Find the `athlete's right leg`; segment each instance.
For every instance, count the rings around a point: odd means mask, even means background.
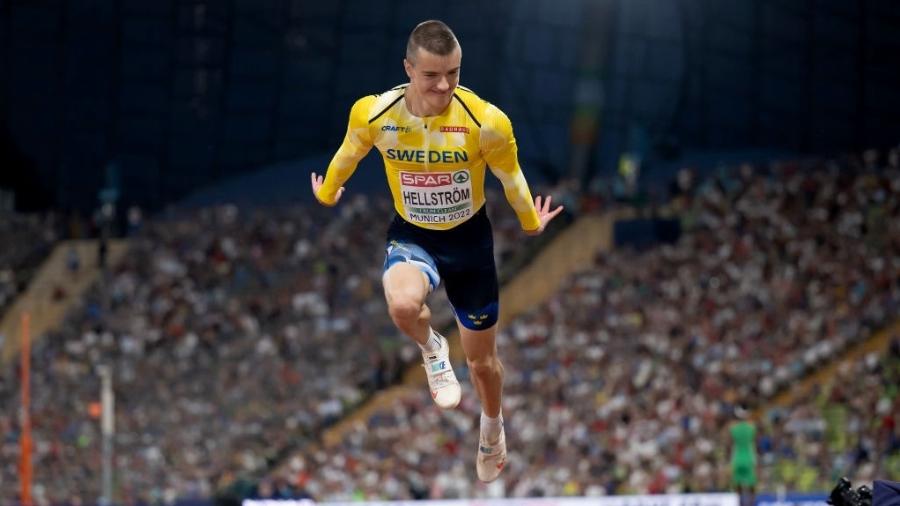
[[[461,388],[452,368],[449,358],[449,345],[444,337],[432,330],[430,326],[431,313],[425,302],[427,295],[441,282],[433,259],[425,250],[414,244],[391,241],[387,247],[383,280],[386,299],[390,316],[398,328],[417,342],[421,349],[429,387],[432,397],[438,406],[445,409],[453,408],[459,403],[461,396]]]
[[[430,322],[431,314],[425,300],[430,290],[430,283],[427,276],[417,267],[407,262],[399,262],[388,268],[383,277],[384,290],[390,316],[398,329],[421,345],[425,346],[430,336]]]

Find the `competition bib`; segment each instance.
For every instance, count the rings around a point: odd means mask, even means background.
[[[415,223],[430,224],[444,224],[464,220],[472,215],[472,196],[471,177],[468,169],[447,172],[400,172],[399,177],[401,196],[408,221]]]

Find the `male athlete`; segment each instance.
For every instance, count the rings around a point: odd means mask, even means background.
[[[431,394],[439,408],[450,409],[460,402],[461,389],[450,364],[448,342],[430,327],[431,312],[425,303],[427,295],[444,280],[448,298],[455,312],[463,348],[474,385],[482,404],[479,446],[475,465],[480,481],[495,481],[506,463],[507,454],[501,409],[503,367],[497,356],[498,283],[493,250],[492,229],[485,210],[484,183],[487,166],[500,180],[525,233],[539,235],[550,221],[562,211],[562,205],[550,211],[551,198],[533,200],[517,159],[517,149],[510,121],[504,113],[459,84],[461,49],[454,34],[446,24],[433,20],[420,23],[409,36],[404,66],[410,82],[383,93],[360,98],[352,107],[346,137],[327,169],[326,177],[311,173],[312,190],[320,204],[335,206],[359,161],[376,145],[382,155],[397,215],[388,229],[383,283],[390,316],[398,328],[420,345]]]

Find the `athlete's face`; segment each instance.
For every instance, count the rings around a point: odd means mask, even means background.
[[[430,114],[437,114],[444,110],[449,104],[459,80],[461,60],[461,49],[457,46],[450,54],[443,56],[431,53],[421,48],[417,48],[416,53],[413,59],[404,59],[404,65],[412,87],[417,95],[427,107]]]

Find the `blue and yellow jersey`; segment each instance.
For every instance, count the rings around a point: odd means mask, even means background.
[[[540,224],[527,183],[518,163],[517,148],[510,120],[500,109],[480,98],[470,90],[458,86],[448,107],[438,116],[420,117],[413,115],[405,105],[404,94],[407,84],[382,94],[363,97],[352,106],[346,137],[329,165],[324,183],[315,196],[325,204],[333,204],[337,191],[352,175],[361,159],[375,146],[381,152],[396,212],[408,222],[427,229],[442,230],[453,228],[473,216],[484,204],[485,170],[488,166],[502,184],[507,199],[515,211],[524,230],[536,230]]]

